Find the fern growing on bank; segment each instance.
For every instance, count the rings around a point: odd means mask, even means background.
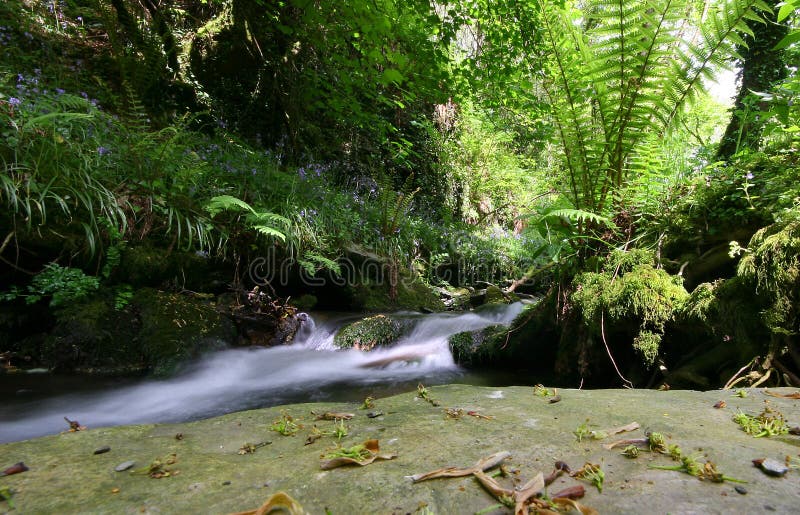
[[[699,5],[688,0],[620,0],[616,2],[597,0],[576,6],[555,7],[540,0],[543,38],[547,54],[542,87],[552,109],[552,116],[567,172],[569,197],[574,207],[596,213],[604,213],[609,201],[635,176],[649,171],[639,165],[645,161],[633,159],[640,145],[649,134],[667,132],[680,117],[686,104],[694,100],[703,89],[703,81],[712,79],[715,70],[737,55],[735,45],[744,45],[740,33],[752,33],[747,22],[762,22],[757,12],[770,10],[762,0],[721,0]]]

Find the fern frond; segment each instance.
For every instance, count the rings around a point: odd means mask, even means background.
[[[209,213],[213,217],[221,212],[229,210],[240,211],[244,211],[252,214],[256,214],[256,211],[246,202],[238,198],[228,195],[221,195],[212,198],[206,205],[205,208]]]

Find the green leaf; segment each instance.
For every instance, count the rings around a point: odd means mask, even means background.
[[[797,30],[790,33],[783,38],[779,43],[775,45],[774,49],[777,50],[784,49],[793,44],[800,41],[800,30]]]
[[[403,75],[399,71],[395,69],[389,68],[384,71],[381,78],[381,82],[387,85],[391,83],[401,84],[405,79]]]

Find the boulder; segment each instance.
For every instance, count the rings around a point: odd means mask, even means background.
[[[470,467],[489,455],[505,451],[511,455],[504,463],[511,476],[495,478],[506,489],[524,483],[539,473],[550,475],[557,459],[578,471],[586,462],[599,465],[604,474],[602,494],[589,482],[562,474],[546,489],[549,495],[566,488],[584,486],[586,495],[578,501],[602,513],[796,513],[800,473],[792,468],[781,477],[772,477],[752,464],[753,459],[796,460],[798,436],[753,438],[732,420],[738,410],[755,415],[763,410],[765,398],[773,409],[795,424],[800,418],[800,407],[796,400],[765,396],[763,390],[750,389],[747,398],[736,397],[729,391],[578,390],[558,389],[559,402],[552,403],[553,396],[538,396],[532,387],[492,388],[458,385],[428,388],[428,396],[442,404],[438,408],[418,397],[417,390],[375,400],[375,419],[358,409],[360,402],[299,404],[242,412],[193,423],[93,428],[91,420],[80,420],[90,429],[0,445],[1,469],[21,461],[30,469],[1,479],[19,513],[229,513],[255,509],[277,492],[285,492],[309,513],[418,513],[422,507],[434,513],[474,513],[499,504],[473,476],[436,479],[414,483],[409,477],[444,467]],[[668,456],[642,448],[637,459],[624,457],[621,448],[607,449],[603,445],[620,439],[645,438],[645,429],[665,435],[667,445],[678,445],[685,455],[696,455],[700,463],[712,462],[721,474],[747,483],[704,481],[682,472],[652,468],[680,465]],[[339,445],[348,447],[378,438],[381,452],[398,454],[395,459],[323,471],[320,455]],[[310,445],[303,445],[313,426],[328,432],[337,422],[316,420],[315,413],[355,413],[345,424],[348,434],[339,441],[326,435]],[[640,429],[600,439],[585,436],[579,441],[575,434],[579,427],[597,431],[626,425],[637,421]],[[285,414],[304,427],[296,436],[283,436],[268,427]],[[146,469],[158,459],[171,472],[167,477],[151,478]],[[114,471],[130,460],[136,462],[131,470]],[[101,446],[111,447],[109,453],[93,454]],[[717,410],[712,406],[723,399],[728,405]],[[0,511],[10,507],[0,498]],[[775,389],[784,395],[795,390]],[[453,408],[449,417],[443,409]]]
[[[387,315],[376,315],[349,324],[340,329],[334,337],[334,343],[336,347],[343,349],[353,348],[365,351],[370,351],[377,347],[386,347],[394,343],[405,334],[407,326],[403,321]]]

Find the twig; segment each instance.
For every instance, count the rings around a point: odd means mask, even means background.
[[[729,389],[738,382],[737,380],[738,376],[748,368],[752,366],[757,357],[754,358],[734,374],[723,387],[723,390]]]
[[[626,387],[633,388],[633,383],[628,380],[623,376],[619,370],[608,345],[606,339],[604,332],[604,314],[605,313],[601,312],[601,332],[602,340],[605,346],[608,355],[619,377],[626,383],[627,383]]]

